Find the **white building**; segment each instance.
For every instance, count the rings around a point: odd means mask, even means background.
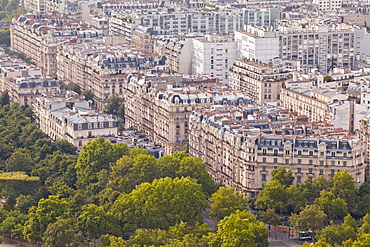
[[[228,73],[229,69],[235,61],[236,57],[236,44],[233,39],[231,35],[226,36],[206,35],[204,39],[193,38],[193,42],[194,50],[193,52],[192,67],[193,74],[198,75],[207,74],[218,77],[220,81],[228,83]]]
[[[318,6],[319,10],[328,11],[336,11],[342,7],[342,0],[313,0],[313,4]]]

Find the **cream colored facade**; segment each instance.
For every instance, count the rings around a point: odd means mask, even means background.
[[[58,94],[43,94],[42,97],[38,97],[32,106],[36,116],[39,127],[43,132],[47,133],[52,140],[66,140],[72,144],[79,147],[83,146],[88,142],[100,137],[114,137],[117,133],[117,128],[116,121],[107,115],[99,114],[90,109],[88,102],[82,99],[74,92],[66,92]]]
[[[194,78],[186,82],[195,85],[191,86],[178,87],[171,89],[167,89],[172,85],[181,84],[183,81],[182,75],[173,75],[166,78],[154,76],[142,78],[136,81],[132,77],[129,83],[125,84],[124,102],[125,108],[125,123],[126,127],[134,127],[145,132],[154,142],[159,144],[165,148],[165,153],[169,154],[174,151],[184,151],[189,140],[189,117],[194,108],[210,106],[214,104],[233,104],[236,102],[243,104],[247,104],[251,103],[250,99],[239,92],[228,90],[223,84],[215,84],[213,79],[203,79],[198,81]]]
[[[280,101],[280,92],[281,86],[285,79],[286,79],[292,75],[281,66],[275,66],[267,64],[246,59],[242,60],[236,60],[233,65],[229,70],[229,85],[233,88],[247,93],[252,99],[256,104],[262,105],[267,102],[276,102]]]
[[[237,191],[243,193],[248,197],[254,198],[272,178],[271,173],[274,169],[283,166],[292,171],[295,178],[294,184],[301,184],[308,179],[315,179],[322,175],[328,179],[338,172],[346,170],[353,176],[358,186],[365,181],[365,176],[367,172],[367,166],[364,162],[362,143],[354,137],[346,139],[328,139],[317,137],[285,135],[278,134],[272,135],[266,134],[254,130],[252,123],[248,129],[247,120],[235,117],[242,109],[231,111],[208,111],[202,110],[194,111],[190,117],[189,134],[190,155],[199,157],[206,163],[208,171],[217,184],[232,187]]]

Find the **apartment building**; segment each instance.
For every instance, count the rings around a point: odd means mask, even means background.
[[[90,90],[94,93],[96,106],[100,110],[104,110],[106,101],[112,94],[123,94],[123,84],[125,79],[128,74],[141,72],[142,73],[155,71],[158,69],[162,70],[166,68],[164,61],[129,45],[125,44],[114,46],[106,45],[99,43],[83,43],[79,44],[67,44],[60,47],[60,51],[57,56],[58,68],[57,75],[60,80],[64,80],[66,84],[73,83],[77,83],[82,90]]]
[[[242,57],[259,60],[267,63],[273,58],[278,57],[284,60],[296,60],[300,62],[302,68],[306,69],[313,68],[318,68],[321,73],[326,73],[334,67],[349,68],[353,68],[354,64],[355,56],[368,53],[368,48],[364,47],[369,36],[361,29],[356,27],[343,24],[332,24],[328,25],[315,23],[287,23],[279,25],[277,30],[273,30],[263,27],[247,26],[247,30],[243,32],[236,32],[236,41]]]
[[[324,11],[335,11],[335,12],[341,8],[342,8],[342,0],[314,0],[311,2],[315,5],[317,5],[318,9]]]
[[[144,76],[139,79],[138,77],[130,77],[127,84],[123,95],[125,107],[125,123],[126,127],[134,127],[145,132],[154,142],[159,144],[164,147],[166,155],[172,152],[184,150],[189,140],[189,117],[191,113],[195,108],[213,105],[222,105],[231,104],[242,105],[251,103],[250,98],[238,91],[232,90],[217,82],[216,78],[198,77],[192,77],[186,78],[181,75],[158,75]]]
[[[325,137],[315,136],[312,130],[313,125],[289,115],[288,111],[276,114],[267,114],[269,120],[251,119],[256,111],[248,107],[220,108],[194,110],[190,118],[189,133],[189,146],[191,155],[201,157],[206,164],[208,171],[217,184],[232,187],[237,191],[243,193],[250,198],[254,198],[272,178],[271,172],[278,167],[285,167],[293,172],[295,179],[294,184],[301,184],[308,179],[314,179],[322,175],[328,179],[338,172],[346,170],[353,176],[358,186],[365,181],[367,170],[367,165],[364,161],[362,142],[355,137]],[[271,122],[276,122],[275,126],[271,126]]]
[[[3,55],[0,61],[0,92],[8,91],[10,102],[17,102],[21,105],[30,106],[36,99],[40,95],[45,92],[55,92],[59,91],[60,86],[58,81],[52,78],[42,76],[41,70],[37,67],[33,65],[27,64],[21,60],[17,58],[5,55]]]
[[[283,7],[276,7],[274,8],[262,8],[258,9],[256,8],[252,8],[244,9],[243,12],[244,24],[246,25],[261,26],[275,26],[276,24],[276,20],[280,18],[280,14],[283,10]]]
[[[228,83],[228,70],[232,65],[236,58],[236,44],[232,35],[207,35],[203,38],[193,38],[193,47],[192,70],[192,74],[196,75],[207,74],[218,77],[221,82]]]
[[[117,125],[115,120],[111,117],[105,114],[100,114],[91,109],[88,102],[83,99],[74,92],[68,91],[69,92],[53,93],[45,93],[38,97],[32,105],[34,111],[38,122],[39,127],[43,132],[47,133],[52,140],[66,140],[76,146],[81,147],[88,142],[100,137],[114,137],[117,133]]]
[[[28,10],[32,12],[32,13],[43,14],[45,13],[45,1],[43,0],[25,0],[24,3],[24,7]]]
[[[280,101],[280,90],[284,81],[292,76],[292,73],[286,69],[281,60],[275,60],[277,63],[270,62],[270,64],[265,63],[248,59],[241,59],[234,62],[229,71],[229,85],[233,88],[247,93],[256,104],[261,105],[267,102],[276,102]]]

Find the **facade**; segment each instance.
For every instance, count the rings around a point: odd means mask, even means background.
[[[274,65],[271,61],[270,65],[265,63],[246,59],[243,59],[235,61],[229,71],[229,84],[232,88],[246,92],[250,96],[254,103],[261,105],[267,102],[276,102],[280,101],[280,90],[284,81],[291,76],[290,72],[286,70],[282,64]]]
[[[276,21],[281,16],[279,16],[282,11],[282,8],[277,7],[275,8],[248,9],[245,9],[243,15],[244,21],[243,21],[245,25],[262,26],[274,26],[276,25]]]
[[[344,24],[333,24],[329,25],[313,23],[297,23],[289,24],[279,25],[279,30],[270,30],[266,28],[252,26],[248,25],[246,32],[236,32],[235,37],[241,57],[260,60],[267,63],[273,58],[278,57],[284,60],[296,60],[300,62],[302,68],[307,69],[314,68],[318,68],[320,72],[326,73],[331,69],[335,67],[350,68],[354,67],[355,56],[363,53],[367,55],[368,49],[363,47],[364,43],[362,40],[367,40],[368,37],[363,30],[352,26],[348,26]]]
[[[318,9],[324,11],[336,11],[342,8],[342,0],[313,0],[313,2],[312,3],[318,6]]]
[[[232,65],[236,58],[236,44],[233,39],[233,36],[223,36],[209,35],[202,39],[198,38],[193,38],[193,47],[192,70],[192,74],[196,75],[207,74],[218,77],[221,82],[228,83],[228,70]]]
[[[237,91],[230,90],[222,84],[215,83],[216,79],[199,77],[185,78],[181,75],[175,75],[168,76],[146,76],[139,79],[132,76],[125,86],[124,98],[125,110],[125,123],[126,127],[134,127],[145,132],[150,139],[164,147],[166,155],[174,151],[184,151],[189,140],[189,117],[192,111],[198,107],[204,107],[213,105],[240,104],[251,104],[250,98]]]
[[[47,134],[53,140],[66,140],[76,146],[81,147],[90,141],[103,136],[109,136],[114,137],[117,133],[117,125],[115,120],[111,116],[100,114],[89,108],[89,103],[73,92],[64,92],[59,94],[51,93],[46,93],[36,99],[36,101],[32,106],[36,116],[40,129]]]
[[[248,120],[248,116],[253,115],[253,109],[222,109],[205,111],[205,109],[194,111],[190,118],[189,132],[190,130],[189,142],[190,154],[201,158],[206,163],[208,171],[216,183],[229,187],[233,187],[236,191],[243,193],[248,197],[254,198],[272,178],[271,171],[279,167],[285,167],[293,172],[296,184],[301,184],[308,179],[314,179],[322,175],[327,179],[339,171],[346,170],[353,176],[358,186],[365,181],[365,175],[367,171],[367,166],[364,161],[362,142],[353,136],[341,139],[327,137],[313,136],[311,129],[312,125],[300,123],[299,119],[290,120],[291,125],[296,127],[289,129],[280,129],[287,124],[288,110],[284,114],[280,114],[268,121]],[[274,121],[279,121],[279,116],[281,123],[271,126]]]

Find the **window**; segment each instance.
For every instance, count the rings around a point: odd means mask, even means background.
[[[109,127],[113,127],[113,122],[109,122]]]
[[[312,166],[313,164],[313,160],[309,160],[309,165]]]
[[[289,165],[289,159],[285,159],[285,165]]]
[[[320,161],[320,166],[324,166],[324,161]]]
[[[278,155],[278,150],[276,148],[274,151],[274,155]]]
[[[298,155],[302,155],[302,151],[300,150],[298,150]]]
[[[263,149],[262,151],[263,155],[266,155],[266,149]]]
[[[266,166],[262,166],[262,172],[266,172]]]
[[[330,170],[332,176],[333,175],[335,174],[335,170],[333,169]]]
[[[82,128],[82,124],[78,124],[78,129],[81,130]]]
[[[297,168],[297,173],[299,174],[303,173],[301,171],[301,168]]]
[[[288,155],[290,154],[290,150],[286,150],[285,154],[286,152],[286,155]]]
[[[90,122],[88,125],[88,129],[92,129],[92,124]]]
[[[98,128],[98,123],[94,123],[94,128]]]
[[[347,158],[347,153],[343,153],[343,157],[346,158]]]
[[[331,166],[334,167],[335,165],[335,161],[331,161]]]
[[[298,159],[297,162],[298,165],[301,165],[302,163],[302,159]]]
[[[313,156],[313,151],[309,151],[309,156]]]
[[[331,157],[335,157],[336,153],[335,155],[335,152],[332,152],[331,155]]]
[[[104,128],[104,123],[100,123],[100,128]]]
[[[320,152],[320,156],[324,156],[324,152]]]
[[[274,158],[273,161],[275,164],[278,163],[278,159],[276,158]]]
[[[324,174],[324,170],[322,169],[319,170],[319,175],[323,175]]]
[[[347,161],[343,161],[343,166],[346,167],[347,165]]]
[[[262,160],[263,163],[266,163],[266,157],[263,157]]]
[[[266,175],[264,174],[262,174],[262,178],[261,179],[262,181],[266,181]]]
[[[309,174],[313,174],[313,169],[311,168],[309,168],[308,171]]]
[[[297,182],[300,183],[302,182],[302,180],[300,176],[297,177]]]

